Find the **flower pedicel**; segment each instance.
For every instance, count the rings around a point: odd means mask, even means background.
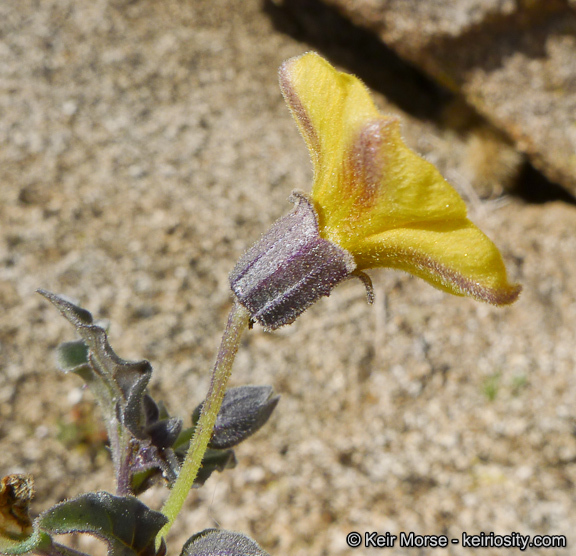
[[[311,196],[296,192],[290,198],[296,205],[293,212],[279,219],[272,227],[239,261],[230,275],[231,288],[239,301],[249,312],[251,317],[270,331],[292,322],[307,308],[322,296],[327,296],[337,284],[353,276],[359,276],[367,286],[370,301],[372,297],[370,281],[362,270],[378,267],[389,267],[407,271],[452,294],[468,296],[497,305],[510,304],[517,299],[522,287],[509,283],[502,258],[497,248],[468,218],[465,203],[434,166],[409,149],[401,139],[399,119],[379,114],[361,80],[353,76],[339,72],[316,53],[308,53],[285,62],[279,70],[280,88],[308,146],[314,168],[314,182]]]

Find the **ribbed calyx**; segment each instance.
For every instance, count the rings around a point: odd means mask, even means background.
[[[241,304],[247,308],[253,320],[259,323],[268,330],[274,330],[284,325],[292,323],[297,317],[322,296],[328,296],[336,285],[349,277],[356,267],[353,257],[349,252],[320,236],[316,212],[310,200],[302,193],[294,192],[289,199],[296,204],[292,212],[276,221],[267,233],[241,257],[230,275],[231,288]]]

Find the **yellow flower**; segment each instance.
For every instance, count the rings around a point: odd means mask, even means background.
[[[509,282],[501,255],[497,248],[468,218],[465,203],[434,166],[410,150],[401,139],[399,119],[379,114],[362,82],[354,76],[339,72],[316,53],[308,53],[284,62],[279,71],[281,89],[308,147],[314,167],[314,183],[311,197],[317,214],[320,236],[347,251],[353,256],[357,270],[385,267],[400,269],[421,277],[436,287],[456,295],[465,295],[498,305],[515,302],[522,288]]]
[[[285,98],[307,143],[314,166],[314,183],[311,198],[297,192],[291,198],[296,206],[291,213],[279,219],[261,239],[240,258],[230,275],[230,285],[237,299],[248,311],[252,319],[271,331],[290,323],[322,296],[328,296],[339,283],[355,275],[364,280],[371,301],[372,293],[370,281],[362,270],[378,267],[389,267],[407,271],[452,294],[469,296],[500,306],[516,301],[521,287],[508,282],[505,266],[497,248],[467,217],[465,203],[433,166],[410,150],[401,140],[399,119],[378,114],[366,88],[357,78],[337,71],[317,54],[309,53],[285,62],[280,69],[280,85]]]

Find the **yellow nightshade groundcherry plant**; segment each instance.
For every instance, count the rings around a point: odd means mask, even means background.
[[[379,113],[360,79],[338,71],[314,52],[286,61],[279,70],[280,88],[308,147],[315,172],[311,193],[295,192],[290,196],[295,205],[293,211],[276,221],[260,240],[240,258],[229,277],[234,299],[204,402],[194,412],[191,428],[183,429],[183,420],[170,416],[162,404],[155,402],[146,389],[153,370],[147,361],[130,362],[120,359],[110,347],[105,330],[96,323],[89,312],[52,293],[39,290],[75,328],[81,339],[58,347],[58,364],[62,371],[79,374],[97,399],[105,422],[116,479],[116,495],[102,491],[84,494],[56,505],[30,521],[27,508],[34,489],[29,475],[9,475],[0,481],[0,555],[35,553],[45,556],[87,556],[76,549],[56,543],[51,536],[78,531],[95,535],[108,542],[110,556],[165,556],[165,539],[192,486],[201,486],[211,472],[233,466],[235,459],[231,448],[262,427],[279,401],[270,387],[249,386],[226,389],[242,333],[256,322],[269,331],[291,323],[308,307],[343,281],[357,276],[366,286],[369,302],[373,299],[371,280],[364,271],[383,266],[406,271],[447,292],[498,305],[514,303],[520,292],[521,286],[509,283],[503,260],[496,246],[468,219],[464,202],[433,165],[410,150],[401,139],[399,119]],[[208,529],[189,537],[180,556],[266,556],[254,541],[239,533]],[[150,509],[135,496],[145,491],[161,475],[171,490],[161,512]]]

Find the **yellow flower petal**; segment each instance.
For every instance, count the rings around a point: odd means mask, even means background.
[[[358,242],[353,253],[359,268],[389,267],[405,271],[424,279],[436,287],[455,295],[463,295],[497,305],[504,305],[515,302],[522,288],[518,285],[509,283],[500,253],[491,241],[469,220],[439,223],[425,228],[400,228],[365,238]]]
[[[408,148],[402,140],[398,118],[381,115],[373,103],[366,87],[354,76],[339,72],[317,54],[309,53],[285,62],[280,69],[280,85],[285,98],[307,143],[314,166],[314,181],[312,196],[318,215],[321,235],[352,253],[359,269],[390,267],[404,270],[423,278],[436,287],[457,295],[466,295],[500,305],[514,302],[521,287],[509,284],[501,254],[491,241],[467,219],[466,206],[458,194],[433,166]]]
[[[357,132],[363,123],[370,118],[378,118],[379,114],[373,103],[365,86],[354,76],[337,71],[325,60],[315,53],[311,52],[298,57],[293,58],[283,63],[279,70],[279,81],[281,90],[288,105],[308,146],[316,172],[328,172],[341,166],[341,156],[351,132]]]

